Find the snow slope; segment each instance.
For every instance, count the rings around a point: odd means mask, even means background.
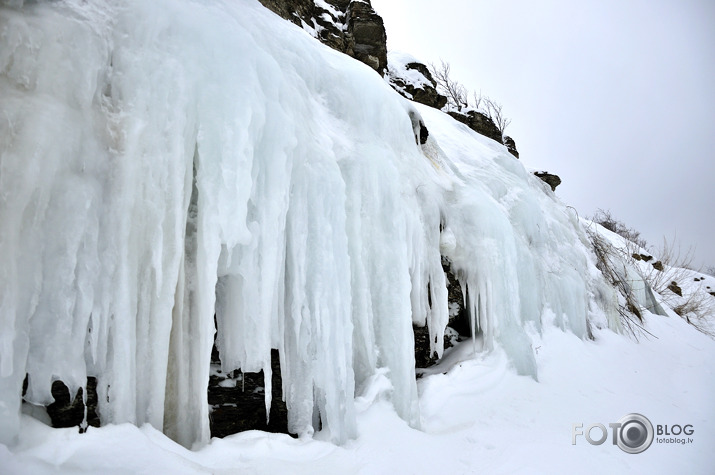
[[[499,144],[476,134],[437,110],[415,106],[395,94],[371,69],[323,46],[300,29],[278,19],[255,1],[67,1],[0,7],[0,92],[4,101],[0,123],[0,255],[6,256],[0,277],[0,461],[8,471],[177,471],[382,471],[396,464],[415,474],[450,463],[458,474],[491,462],[495,471],[532,468],[546,472],[554,457],[538,462],[541,449],[579,453],[564,463],[609,449],[604,468],[626,462],[615,447],[570,447],[571,416],[606,422],[621,416],[620,394],[606,392],[593,405],[604,412],[564,413],[563,407],[584,407],[595,387],[623,384],[632,374],[614,376],[624,351],[645,367],[636,379],[645,388],[661,390],[652,376],[660,361],[695,387],[696,399],[711,393],[712,380],[695,376],[712,353],[712,342],[684,326],[678,318],[652,317],[654,328],[680,335],[701,353],[689,352],[676,364],[671,358],[675,338],[637,345],[618,334],[617,295],[597,270],[588,238],[576,216]],[[270,348],[279,348],[291,429],[302,438],[249,432],[209,443],[206,390],[216,311],[223,369],[270,372]],[[412,323],[428,324],[438,354],[448,313],[441,254],[449,257],[469,302],[480,339],[459,351],[479,353],[446,374],[415,381]],[[49,404],[51,381],[61,378],[74,392],[91,374],[97,377],[102,427],[80,436],[73,430],[51,430],[20,412],[24,374],[29,374],[28,402]],[[651,414],[666,415],[671,400],[683,402],[681,388],[669,388]],[[421,117],[431,134],[426,144],[418,146],[413,129]],[[686,412],[704,432],[711,413]],[[513,457],[505,443],[516,439],[523,458]],[[543,448],[529,429],[545,432]],[[691,460],[702,462],[708,454],[696,451]]]
[[[505,474],[600,473],[711,473],[715,457],[712,452],[715,380],[712,363],[715,353],[714,342],[678,318],[648,316],[646,325],[656,337],[644,337],[638,342],[607,330],[597,332],[597,342],[585,341],[553,327],[534,339],[541,381],[515,375],[502,351],[471,357],[470,341],[455,359],[452,371],[423,378],[419,384],[423,431],[412,429],[396,415],[389,401],[389,383],[381,376],[376,377],[367,396],[356,400],[358,437],[342,446],[314,439],[291,439],[288,435],[248,432],[216,440],[197,452],[186,450],[150,426],[112,425],[78,434],[76,429],[51,429],[25,415],[19,443],[11,451],[0,445],[0,467],[8,474],[79,473],[240,473],[267,474],[360,473],[364,474],[483,473]],[[572,423],[610,423],[631,412],[643,413],[655,424],[693,424],[692,444],[655,443],[643,453],[631,456],[610,443],[593,447],[582,438],[571,445]]]

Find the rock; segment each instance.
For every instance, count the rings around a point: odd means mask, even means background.
[[[265,399],[265,384],[263,372],[255,373],[242,373],[236,370],[227,375],[221,373],[218,352],[214,346],[208,390],[208,401],[210,408],[210,426],[211,436],[220,438],[247,430],[258,430],[277,433],[288,433],[287,416],[287,408],[282,396],[282,381],[280,369],[279,355],[277,350],[271,350],[272,394],[270,420],[266,422]]]
[[[426,143],[429,136],[429,132],[422,119],[420,115],[417,111],[413,109],[408,113],[412,126],[415,137],[416,143],[422,145]]]
[[[79,388],[72,398],[68,387],[61,380],[57,380],[52,383],[51,391],[54,401],[46,407],[46,412],[49,417],[52,427],[59,428],[80,427],[80,432],[84,432],[87,429],[84,423],[85,413],[85,404],[83,398],[84,392],[83,388]],[[96,390],[97,382],[96,378],[92,377],[88,377],[86,386],[87,396],[87,425],[98,427],[100,426],[100,422],[97,412],[97,394]],[[26,376],[23,386],[23,398],[27,390],[28,381]]]
[[[423,145],[425,144],[429,136],[429,132],[425,125],[423,121],[419,121],[419,142],[422,146]]]
[[[503,140],[503,142],[509,152],[518,159],[519,157],[519,153],[516,147],[516,146],[515,142],[513,138],[509,136],[505,136]]]
[[[469,110],[465,113],[454,111],[449,111],[448,114],[457,120],[465,124],[470,128],[475,131],[500,143],[502,143],[502,134],[492,120],[486,115],[480,112],[473,110]]]
[[[387,68],[387,58],[386,33],[383,20],[373,9],[369,1],[354,1],[349,4],[347,11],[347,46],[346,53],[371,67],[383,76]]]
[[[652,265],[655,269],[659,271],[663,271],[664,269],[663,263],[661,261],[657,261],[652,264]]]
[[[461,286],[452,271],[450,259],[442,255],[442,264],[447,284],[447,291],[449,311],[449,319],[444,338],[444,349],[450,348],[464,337],[468,338],[472,336],[472,332],[469,314],[464,301]],[[416,368],[426,368],[435,364],[438,360],[435,355],[430,353],[430,338],[427,326],[420,327],[413,324],[413,330],[415,341],[415,360]]]
[[[668,286],[667,288],[671,291],[677,295],[682,297],[682,290],[675,281],[672,281]]]
[[[402,53],[390,52],[388,55],[388,70],[386,76],[388,82],[395,90],[408,99],[424,104],[437,109],[441,109],[447,104],[447,98],[439,93],[436,88],[436,83],[431,74],[428,67],[411,56]]]
[[[449,315],[448,326],[453,329],[460,335],[468,338],[472,336],[472,330],[469,315],[460,284],[452,269],[451,261],[446,257],[442,255],[442,267],[444,271],[447,284]]]
[[[363,62],[383,75],[387,67],[386,35],[383,20],[372,8],[369,0],[356,1],[346,0],[326,0],[324,6],[317,5],[313,0],[258,0],[265,6],[283,18],[303,28],[323,43],[339,51],[347,54]]]
[[[536,176],[546,183],[551,187],[552,191],[555,191],[556,187],[561,184],[560,176],[543,171],[540,172],[534,172],[535,177]]]
[[[431,354],[430,349],[430,339],[427,325],[420,327],[413,324],[413,330],[415,345],[415,368],[426,368],[435,364],[438,360],[436,354]],[[446,331],[444,338],[444,348],[446,349],[453,346],[450,338]]]

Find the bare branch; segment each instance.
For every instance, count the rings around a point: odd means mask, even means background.
[[[439,67],[433,63],[430,64],[430,70],[439,90],[447,97],[449,105],[461,111],[461,109],[468,106],[468,94],[466,88],[450,77],[451,67],[449,63],[441,59]]]
[[[506,118],[503,114],[502,109],[502,105],[488,97],[483,99],[483,100],[487,114],[497,127],[502,135],[503,137],[506,127],[511,123],[511,119]]]
[[[476,91],[473,92],[472,97],[473,102],[472,106],[476,109],[481,109],[483,100],[484,100],[484,96],[482,94],[481,89],[478,94]]]

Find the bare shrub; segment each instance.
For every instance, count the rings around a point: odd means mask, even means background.
[[[451,77],[451,67],[449,63],[441,59],[439,65],[432,63],[429,64],[430,71],[437,85],[437,89],[448,98],[447,106],[461,112],[464,108],[471,108],[483,111],[494,123],[503,136],[506,128],[511,123],[511,119],[506,118],[503,113],[502,105],[496,101],[481,93],[471,92],[471,104],[469,99],[470,94],[467,88]]]
[[[470,105],[476,109],[481,109],[482,105],[483,100],[484,102],[484,97],[481,91],[480,90],[478,94],[476,91],[472,93],[472,102]]]
[[[617,249],[609,243],[595,231],[587,229],[597,260],[596,265],[609,283],[617,289],[621,297],[618,304],[618,311],[622,325],[636,340],[641,333],[648,333],[641,324],[643,319],[640,307],[634,295],[632,284],[627,277],[627,273],[621,261],[622,257]]]
[[[506,128],[512,121],[503,115],[502,109],[502,105],[488,97],[485,97],[483,100],[488,117],[492,120],[499,130],[503,137]]]
[[[639,324],[642,319],[641,310],[632,294],[631,284],[626,277],[627,273],[622,268],[624,262],[637,270],[651,289],[661,295],[663,302],[698,330],[715,338],[715,305],[708,294],[696,290],[683,293],[681,286],[692,279],[693,271],[692,262],[694,254],[692,249],[682,252],[675,239],[669,241],[664,238],[662,247],[652,253],[659,259],[652,263],[649,255],[644,257],[640,250],[646,247],[646,241],[640,237],[640,233],[613,218],[610,212],[599,210],[593,221],[625,238],[627,244],[622,248],[616,248],[608,243],[595,231],[587,228],[597,259],[597,266],[604,276],[619,292],[625,301],[618,304],[621,321],[626,329],[635,336],[638,330],[646,331]]]
[[[629,227],[624,223],[613,216],[610,210],[604,210],[599,208],[593,216],[589,218],[592,221],[597,223],[607,229],[623,237],[641,248],[646,249],[649,247],[645,239],[641,237],[640,232],[634,229]]]
[[[463,85],[451,77],[451,65],[443,60],[440,60],[440,66],[430,62],[430,70],[439,90],[448,98],[448,105],[460,111],[464,108],[469,106],[468,101],[468,91]]]

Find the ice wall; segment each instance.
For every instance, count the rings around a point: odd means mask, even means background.
[[[50,382],[60,378],[74,391],[91,375],[97,376],[102,423],[150,423],[186,446],[206,443],[209,437],[206,393],[215,314],[224,369],[270,372],[270,348],[279,348],[291,431],[311,435],[319,419],[336,443],[356,435],[353,398],[377,368],[388,367],[396,411],[414,426],[419,425],[411,326],[413,322],[430,326],[435,351],[439,352],[448,309],[440,254],[450,256],[488,345],[503,344],[519,372],[537,375],[525,326],[538,329],[545,314],[553,315],[557,324],[583,337],[589,321],[606,324],[592,297],[598,277],[577,220],[500,145],[479,136],[437,111],[411,108],[369,68],[327,48],[251,0],[216,2],[163,0],[94,1],[67,0],[0,6],[0,323],[0,443],[11,443],[18,429],[23,378],[29,374],[28,402],[51,403]],[[420,111],[432,135],[424,147],[416,143],[410,118]]]

